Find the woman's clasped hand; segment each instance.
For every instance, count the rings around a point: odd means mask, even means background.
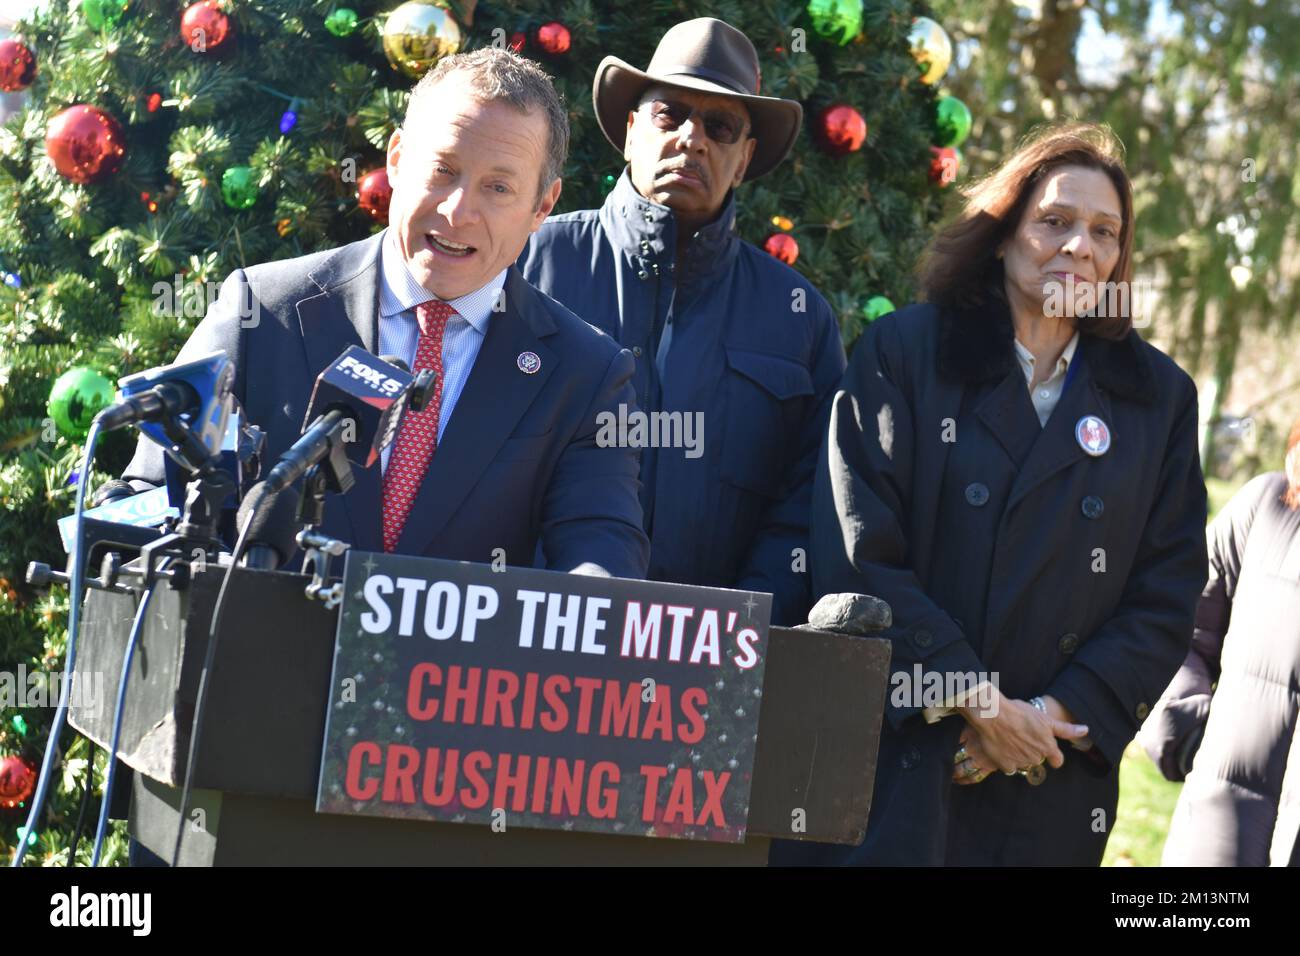
[[[1063,706],[1050,697],[1042,698],[1047,711],[1040,710],[1028,701],[1008,698],[999,691],[992,707],[964,707],[960,711],[967,721],[960,738],[960,746],[954,757],[952,781],[961,785],[977,784],[998,769],[1009,775],[1046,763],[1055,768],[1060,768],[1065,760],[1056,740],[1081,740],[1089,735],[1087,726],[1075,723]]]

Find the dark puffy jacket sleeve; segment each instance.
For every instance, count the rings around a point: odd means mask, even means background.
[[[1266,475],[1247,483],[1228,503],[1207,529],[1208,580],[1197,605],[1191,647],[1185,660],[1139,732],[1138,741],[1166,778],[1178,782],[1186,778],[1202,739],[1219,670],[1224,637],[1228,629],[1246,541],[1263,493],[1271,486]]]
[[[806,621],[812,598],[808,571],[809,523],[818,452],[823,443],[832,402],[845,368],[845,356],[837,322],[829,305],[819,294],[811,297],[816,304],[818,339],[813,349],[814,359],[811,370],[815,399],[796,452],[789,464],[781,495],[765,511],[734,588],[773,594],[772,623],[793,627]],[[798,561],[797,551],[803,551],[804,561]]]
[[[1185,376],[1180,377],[1182,386],[1173,398],[1176,410],[1162,460],[1155,496],[1116,612],[1083,645],[1045,691],[1067,707],[1077,722],[1088,725],[1095,758],[1117,766],[1125,749],[1187,654],[1198,594],[1206,583],[1206,493],[1199,460],[1197,402],[1194,384]]]
[[[928,672],[984,672],[984,665],[953,619],[926,594],[918,576],[908,562],[915,460],[915,431],[902,347],[892,317],[873,322],[855,348],[841,388],[832,403],[827,441],[820,457],[814,491],[811,562],[815,595],[854,591],[878,597],[891,605],[893,625],[880,635],[892,643],[891,671],[909,674],[917,662]],[[894,728],[922,711],[920,706],[899,706],[888,701],[884,715]]]

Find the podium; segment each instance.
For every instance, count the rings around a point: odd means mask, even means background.
[[[338,613],[304,596],[307,575],[237,569],[232,578],[208,694],[203,733],[196,761],[180,865],[765,865],[772,838],[792,838],[840,844],[859,844],[865,834],[889,669],[889,644],[886,640],[803,629],[770,628],[745,841],[731,843],[509,827],[504,833],[479,825],[322,814],[315,811]],[[214,603],[225,568],[199,569],[182,589],[166,579],[157,585],[133,660],[118,758],[134,770],[128,830],[146,849],[171,860],[193,718]],[[100,673],[108,700],[69,711],[72,727],[106,749],[110,745],[117,683],[139,596],[95,589],[85,599],[75,680]],[[803,831],[793,833],[792,808],[801,810]]]

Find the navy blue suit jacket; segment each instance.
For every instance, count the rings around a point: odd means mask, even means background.
[[[632,356],[613,340],[528,284],[512,265],[504,289],[504,311],[493,312],[481,350],[436,451],[397,545],[400,553],[488,563],[503,553],[506,564],[532,566],[539,555],[550,569],[642,578],[647,568],[649,545],[642,528],[637,449],[596,446],[598,413],[634,403]],[[377,350],[380,234],[332,251],[237,270],[225,281],[219,297],[180,353],[179,361],[220,350],[233,357],[237,368],[235,391],[249,421],[268,432],[266,456],[272,462],[300,436],[314,380],[349,344]],[[378,466],[354,470],[357,486],[327,502],[323,531],[364,550],[381,550],[381,474]],[[143,438],[123,477],[138,487],[163,483],[162,448]],[[538,372],[525,375],[516,362],[522,352],[533,352],[541,359]]]

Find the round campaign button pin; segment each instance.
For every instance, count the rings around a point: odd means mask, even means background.
[[[520,370],[527,374],[533,374],[539,371],[541,366],[541,361],[538,355],[531,351],[524,351],[518,356],[517,365]]]
[[[1109,428],[1104,421],[1094,415],[1086,415],[1079,420],[1076,426],[1076,439],[1083,450],[1088,454],[1094,457],[1098,457],[1104,454],[1109,450],[1111,443],[1111,436]]]

